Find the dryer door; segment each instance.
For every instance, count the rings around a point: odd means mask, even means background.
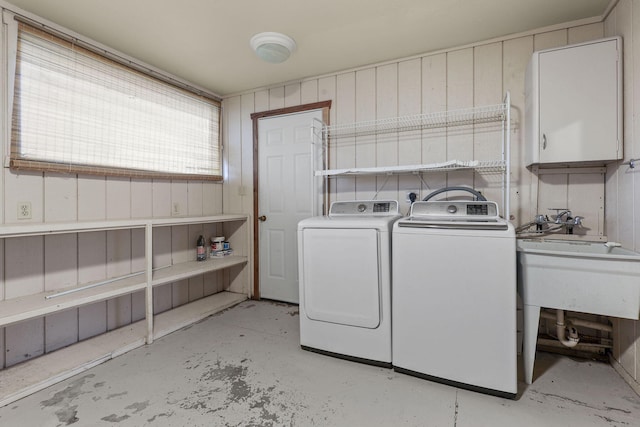
[[[306,315],[309,319],[366,328],[377,328],[380,323],[381,314],[380,297],[380,248],[377,229],[317,229],[311,228],[302,230],[301,281],[301,298]]]

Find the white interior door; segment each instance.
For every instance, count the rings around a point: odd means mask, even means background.
[[[312,144],[311,137],[311,126],[314,118],[322,120],[322,109],[305,112],[260,119],[258,123],[259,158],[258,213],[261,219],[259,233],[259,277],[260,297],[295,303],[299,303],[297,259],[297,225],[300,220],[312,216],[312,201],[316,194],[311,163]]]

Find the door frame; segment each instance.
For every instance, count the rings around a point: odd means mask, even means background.
[[[279,116],[322,109],[323,123],[329,124],[331,100],[317,102],[289,107],[253,113],[250,116],[252,120],[253,130],[253,244],[254,248],[253,255],[253,260],[254,270],[253,275],[254,281],[253,286],[252,299],[259,300],[260,296],[259,282],[260,278],[259,273],[259,224],[258,220],[259,212],[259,173],[258,169],[259,163],[259,142],[258,125],[259,119]]]

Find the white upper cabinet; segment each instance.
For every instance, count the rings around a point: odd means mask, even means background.
[[[622,159],[622,41],[620,37],[616,37],[534,52],[526,73],[526,103],[525,107],[526,125],[526,165],[537,164],[585,162],[606,162]]]

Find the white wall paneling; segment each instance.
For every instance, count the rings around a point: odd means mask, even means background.
[[[318,84],[317,80],[309,80],[301,83],[301,104],[305,104],[314,103],[320,101],[318,97]]]
[[[106,178],[93,176],[78,176],[77,180],[78,196],[78,220],[84,221],[95,220],[102,220],[106,219]]]
[[[623,40],[624,112],[624,162],[607,166],[606,181],[606,230],[609,240],[621,242],[625,247],[640,251],[640,173],[640,168],[632,169],[625,163],[640,156],[640,124],[637,118],[640,107],[640,86],[637,82],[640,68],[640,4],[632,0],[620,0],[604,23],[604,36],[621,36]],[[614,322],[614,345],[613,360],[614,366],[632,386],[640,394],[640,322],[620,319]]]
[[[626,47],[624,52],[630,52],[626,59],[631,63],[625,67],[632,67],[633,71],[625,72],[625,80],[624,85],[628,88],[633,100],[630,110],[625,110],[625,123],[628,117],[636,117],[636,120],[631,120],[634,126],[630,129],[631,133],[630,138],[625,139],[627,146],[625,148],[626,158],[636,158],[640,157],[640,122],[637,118],[640,113],[640,84],[635,83],[638,79],[637,74],[640,69],[640,8],[637,4],[631,9],[632,24],[633,22],[631,46]],[[640,226],[638,217],[640,214],[640,197],[637,195],[640,190],[640,173],[635,172],[632,177],[634,189],[633,205],[634,241],[634,247],[636,250],[640,249]],[[636,390],[640,392],[640,324],[636,321],[634,325],[635,331],[635,380],[637,385]]]
[[[294,83],[284,87],[284,107],[296,106],[301,104],[301,83]]]
[[[0,366],[3,367],[5,366],[5,355],[6,351],[5,348],[5,328],[0,328]]]
[[[474,106],[474,48],[461,49],[447,53],[447,110],[454,110]],[[455,127],[447,131],[447,160],[463,160],[472,159],[474,154],[474,137],[471,125]],[[470,171],[448,173],[447,186],[459,186],[474,187],[474,173]]]
[[[40,356],[44,354],[45,346],[44,317],[30,320],[7,326],[5,329],[5,366],[9,367],[29,359]]]
[[[131,181],[129,178],[113,177],[107,177],[106,182],[106,219],[126,219],[131,217]]]
[[[146,314],[146,308],[145,291],[138,291],[138,292],[131,294],[131,323],[136,322],[145,318]]]
[[[45,317],[45,352],[51,352],[72,344],[78,341],[78,308],[60,312]]]
[[[61,235],[50,235],[44,237],[44,271],[45,291],[55,290],[74,286],[78,284],[78,238],[76,234],[65,234]]]
[[[566,28],[559,30],[546,32],[534,35],[534,51],[538,51],[555,47],[567,45],[568,43],[568,37]]]
[[[4,300],[5,288],[5,283],[4,276],[5,278],[4,269],[4,242],[0,242],[0,260],[3,260],[0,263],[0,301]],[[5,328],[0,328],[0,368],[5,367]]]
[[[376,120],[376,68],[371,68],[356,72],[356,107],[355,114],[357,122]],[[375,167],[377,162],[376,155],[375,136],[356,136],[355,141],[356,150],[355,157],[355,167]],[[356,182],[356,199],[372,199],[377,190],[376,177],[372,176],[359,176],[355,178]],[[337,104],[336,109],[341,108]],[[333,199],[338,198],[335,195]]]
[[[153,314],[158,314],[170,310],[173,306],[172,300],[173,296],[173,289],[172,284],[166,284],[168,285],[159,286],[154,289],[153,298]]]
[[[44,222],[62,222],[75,221],[77,218],[77,206],[78,184],[75,175],[49,173],[45,173],[44,180],[44,204],[45,208],[44,217]]]
[[[106,302],[99,302],[87,305],[78,308],[78,339],[81,341],[107,332],[107,306]]]
[[[238,195],[241,205],[239,212],[246,213],[253,213],[253,170],[252,168],[242,168],[240,178],[241,180]],[[254,144],[252,122],[241,121],[241,160],[242,164],[252,165],[253,161],[253,144]],[[254,94],[242,95],[240,102],[241,117],[248,116],[255,112]]]
[[[5,299],[9,299],[41,292],[44,292],[44,239],[41,235],[31,237],[22,237],[10,238],[5,240],[5,255],[4,259],[5,283]]]
[[[574,233],[590,240],[602,240],[606,238],[604,230],[604,221],[605,187],[604,182],[606,168],[593,168],[536,169],[538,178],[538,188],[537,207],[536,211],[553,218],[556,212],[554,208],[563,209],[567,208],[571,210],[573,216],[580,216],[584,218],[583,223],[584,227],[574,229]]]
[[[511,147],[511,197],[510,201],[512,220],[517,224],[525,223],[536,215],[532,207],[531,199],[532,185],[532,174],[524,165],[524,136],[523,127],[526,126],[523,109],[525,96],[524,90],[525,70],[533,50],[533,36],[527,36],[504,41],[502,49],[503,54],[502,63],[503,88],[510,89],[512,106],[511,112],[512,122]]]
[[[398,63],[392,63],[376,67],[376,84],[375,88],[376,98],[376,119],[392,118],[398,116]],[[398,166],[398,137],[397,132],[375,136],[375,166]],[[398,182],[396,177],[378,176],[376,187],[377,198],[382,200],[391,199],[398,199]]]
[[[172,308],[173,308],[189,303],[189,280],[187,279],[172,283]]]
[[[281,109],[285,107],[285,87],[276,87],[269,89],[269,110]]]
[[[171,216],[188,216],[189,212],[189,200],[188,189],[189,185],[188,181],[171,181]]]
[[[15,173],[4,167],[4,215],[5,223],[14,223],[18,222],[17,215],[18,202],[29,202],[31,205],[31,219],[26,219],[20,220],[21,223],[42,222],[44,218],[44,181],[42,173],[30,172],[25,172]]]
[[[131,179],[131,218],[149,218],[153,216],[153,206],[152,202],[153,198],[153,187],[152,180],[148,179]]]
[[[242,142],[241,108],[240,97],[235,97],[229,100],[231,107],[227,108],[223,108],[223,116],[227,125],[223,127],[223,133],[229,141],[233,141],[233,143],[226,146],[223,155],[224,161],[227,166],[224,173],[226,181],[223,196],[225,209],[229,212],[239,212],[242,207],[242,198],[239,196],[242,184],[242,167],[232,167],[229,165],[242,165]]]
[[[591,24],[570,28],[568,30],[568,44],[575,44],[605,37],[604,36],[604,29],[602,24],[596,23],[598,24]]]
[[[422,105],[422,86],[421,82],[422,62],[420,57],[412,60],[400,62],[398,66],[398,88],[397,115],[402,116],[420,114]],[[404,132],[398,135],[398,141],[397,160],[398,164],[418,164],[422,163],[421,131]],[[405,199],[405,191],[399,190],[417,190],[416,195],[420,199],[422,184],[418,176],[410,175],[399,175],[397,179],[398,193],[396,197],[400,204],[400,209],[403,213],[408,212],[410,205]]]
[[[318,97],[318,101],[331,101],[334,106],[337,98],[337,80],[336,76],[329,76],[331,77],[322,78],[318,80],[317,84],[319,96]],[[331,108],[329,112],[329,123],[338,123],[337,108]],[[336,153],[334,148],[330,146],[329,158],[335,158]],[[331,194],[335,194],[335,183],[331,182],[330,185]],[[323,210],[328,211],[329,206],[325,206]],[[330,201],[337,200],[331,196]]]
[[[193,301],[204,297],[204,279],[202,275],[197,277],[188,279],[188,302]]]
[[[187,210],[188,216],[199,216],[203,215],[203,183],[199,182],[189,181],[187,184]]]
[[[422,58],[421,62],[422,66],[421,84],[422,90],[422,113],[435,113],[447,110],[447,54],[443,53]],[[422,130],[421,155],[421,163],[426,164],[443,162],[447,160],[447,134],[440,129]],[[423,176],[421,199],[425,197],[431,192],[447,185],[447,173],[430,173]],[[406,190],[404,187],[399,190]]]
[[[341,107],[336,109],[336,123],[347,123],[354,122],[356,113],[355,109],[356,101],[355,72],[338,75],[336,81],[336,102]],[[355,143],[355,138],[343,138],[338,141],[330,141],[329,150],[329,159],[337,168],[350,167],[355,163],[356,156]],[[353,178],[336,177],[338,178],[330,180],[331,186],[331,192],[336,195],[336,200],[352,200],[356,199],[356,184]]]
[[[158,218],[171,216],[172,206],[171,181],[167,180],[153,180],[152,185],[152,216]]]

